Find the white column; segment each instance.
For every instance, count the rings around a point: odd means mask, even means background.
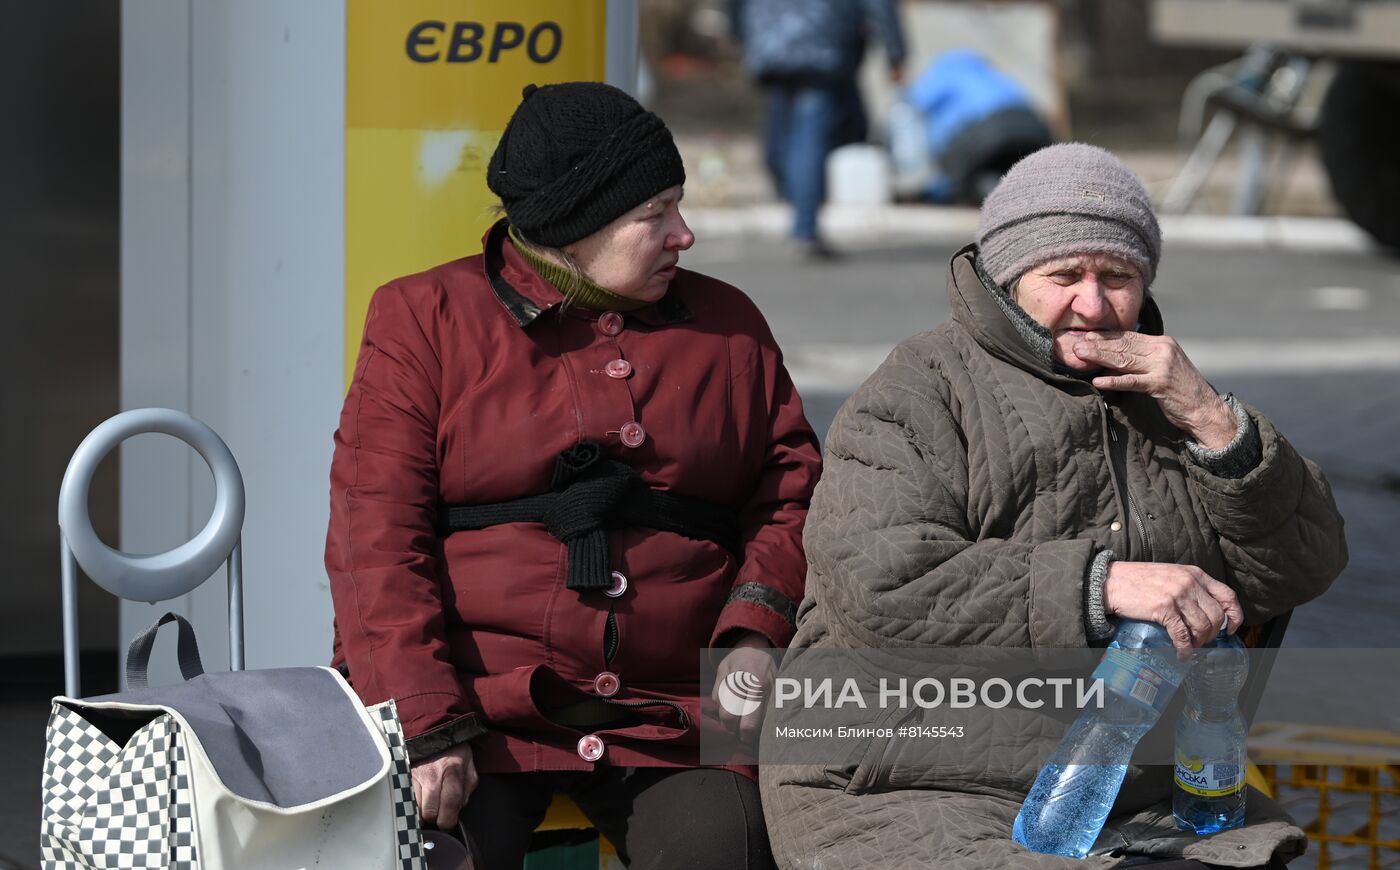
[[[638,82],[639,34],[638,0],[607,0],[606,43],[606,82],[636,96]]]
[[[344,243],[344,4],[339,0],[241,0],[237,3],[182,0],[127,0],[123,3],[122,258],[122,408],[160,405],[185,410],[212,426],[227,441],[243,471],[248,495],[244,561],[248,667],[325,663],[330,655],[331,605],[321,558],[326,527],[331,440],[343,395]],[[149,553],[179,544],[204,524],[212,499],[212,480],[196,454],[154,435],[129,443],[122,454],[122,549]],[[188,614],[196,624],[207,668],[227,667],[226,605],[221,575],[184,599],[161,606]],[[149,621],[157,608],[124,602],[120,627],[124,640]]]

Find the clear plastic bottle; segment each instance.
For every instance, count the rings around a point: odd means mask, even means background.
[[[1173,791],[1173,811],[1178,827],[1202,835],[1238,827],[1243,824],[1246,802],[1245,775],[1247,762],[1245,745],[1247,729],[1237,701],[1249,671],[1248,653],[1240,639],[1222,631],[1215,641],[1197,652],[1195,663],[1186,682],[1187,704],[1177,722],[1175,784]]]
[[[917,194],[927,183],[932,173],[932,162],[924,120],[917,109],[903,99],[897,99],[890,107],[887,114],[888,136],[894,185],[898,194]]]
[[[1190,662],[1178,658],[1167,631],[1155,623],[1124,620],[1093,676],[1105,680],[1104,707],[1085,707],[1040,772],[1013,824],[1013,839],[1034,852],[1084,858],[1098,836],[1116,798],[1137,743],[1155,725],[1190,667]]]

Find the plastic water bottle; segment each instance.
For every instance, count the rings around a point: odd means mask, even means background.
[[[1202,835],[1241,826],[1244,820],[1246,804],[1245,774],[1247,762],[1245,744],[1247,729],[1237,699],[1247,677],[1249,665],[1247,650],[1239,639],[1222,631],[1216,640],[1196,653],[1196,661],[1186,682],[1187,704],[1177,723],[1175,752],[1176,758],[1172,808],[1178,827]]]
[[[917,108],[901,99],[895,101],[888,110],[888,139],[891,158],[892,180],[895,192],[902,195],[913,195],[923,190],[933,173],[933,166],[928,141],[925,123]]]
[[[1155,623],[1124,620],[1093,676],[1104,681],[1103,707],[1086,706],[1040,772],[1014,822],[1013,839],[1034,852],[1084,858],[1097,839],[1122,784],[1135,747],[1158,720],[1192,664],[1178,658],[1167,631]]]

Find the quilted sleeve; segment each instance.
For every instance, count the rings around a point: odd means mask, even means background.
[[[1098,547],[1090,540],[1057,540],[1034,544],[995,539],[975,540],[967,521],[967,450],[941,381],[909,347],[902,344],[840,411],[828,435],[823,476],[815,492],[803,542],[811,568],[808,590],[832,622],[831,631],[847,646],[930,645],[979,645],[1017,647],[1078,647],[1086,645],[1083,596],[1085,572]]]
[[[1220,538],[1221,549],[1231,573],[1229,582],[1240,598],[1248,624],[1260,623],[1322,594],[1349,561],[1343,522],[1326,479],[1318,465],[1300,455],[1263,414],[1245,405],[1257,428],[1263,455],[1257,466],[1240,478],[1223,478],[1194,463],[1186,463],[1191,487]]]

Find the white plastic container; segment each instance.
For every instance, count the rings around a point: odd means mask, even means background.
[[[828,203],[840,205],[879,205],[888,203],[892,200],[890,159],[884,150],[878,146],[866,144],[853,144],[838,148],[830,154],[826,166]]]

